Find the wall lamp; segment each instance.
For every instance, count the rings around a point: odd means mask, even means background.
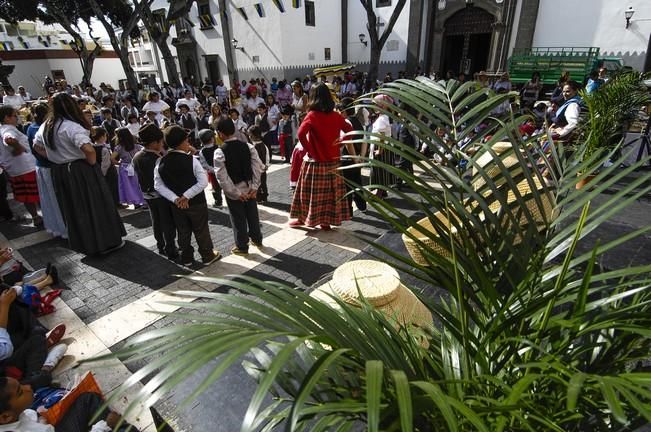
[[[366,38],[365,34],[361,33],[358,36],[361,44],[362,43],[366,48],[368,46],[368,42],[365,40]]]
[[[632,8],[634,7],[630,7],[623,13],[625,14],[626,22],[626,29],[628,29],[630,25],[630,22],[632,18],[635,13],[635,10]]]
[[[232,44],[233,48],[237,50],[242,50],[240,51],[244,52],[244,47],[238,45],[238,43],[237,39],[232,39]]]

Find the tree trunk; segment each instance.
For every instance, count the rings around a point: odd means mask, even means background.
[[[76,46],[75,51],[79,58],[82,71],[82,79],[81,83],[83,89],[91,83],[92,73],[95,59],[101,51],[101,46],[97,43],[92,52],[87,49],[86,42],[80,34],[74,28],[72,24],[65,15],[50,11],[53,16],[58,20],[61,25],[73,39]]]
[[[167,42],[167,37],[162,36],[155,39],[157,45],[163,59],[165,66],[169,83],[177,84],[180,83],[178,72],[174,58]]]
[[[123,69],[128,85],[133,91],[137,91],[138,87],[138,80],[134,70],[129,62],[128,53],[128,46],[129,36],[137,24],[140,18],[140,12],[145,5],[150,5],[152,0],[143,1],[135,6],[132,17],[122,30],[122,34],[119,39],[112,24],[108,22],[101,8],[98,4],[96,0],[89,0],[89,3],[97,18],[102,24],[108,34],[110,42],[122,65]]]
[[[369,69],[367,77],[367,91],[371,91],[373,89],[377,87],[377,80],[378,76],[380,59],[381,55],[381,48],[376,45],[372,43],[370,53],[370,62]]]

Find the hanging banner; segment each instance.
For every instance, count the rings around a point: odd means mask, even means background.
[[[292,4],[293,8],[300,8],[301,4],[301,0],[292,0]]]
[[[284,4],[283,6],[282,0],[272,0],[273,2],[280,11],[282,13],[286,12],[285,11]]]

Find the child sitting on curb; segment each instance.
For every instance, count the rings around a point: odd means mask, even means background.
[[[34,393],[30,385],[21,385],[16,379],[1,377],[0,382],[0,431],[27,432],[83,431],[89,431],[89,424],[103,405],[101,397],[94,393],[83,393],[75,400],[56,427],[43,422],[36,411],[30,408],[34,401]],[[101,419],[91,427],[90,432],[108,432],[113,430],[121,420],[121,416],[116,412],[103,409],[97,417]],[[133,426],[124,423],[118,430],[124,430],[137,431]]]

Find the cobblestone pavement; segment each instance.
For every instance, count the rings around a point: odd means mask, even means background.
[[[41,318],[49,329],[59,322],[66,322],[68,329],[66,340],[70,345],[67,355],[57,369],[58,378],[62,383],[87,369],[92,369],[105,392],[109,392],[124,382],[142,363],[124,364],[116,360],[75,367],[78,360],[117,351],[130,338],[154,328],[162,328],[178,322],[172,317],[164,317],[149,311],[171,312],[179,308],[159,303],[173,298],[168,293],[177,289],[223,291],[227,287],[191,281],[178,276],[194,273],[211,276],[242,274],[265,280],[282,282],[304,289],[319,285],[328,278],[334,269],[348,260],[381,254],[378,244],[406,254],[400,238],[372,209],[365,213],[355,211],[353,220],[329,232],[307,229],[289,229],[287,225],[291,193],[288,187],[289,166],[275,161],[268,175],[271,202],[259,207],[265,246],[260,251],[253,247],[247,257],[230,255],[233,239],[227,209],[210,208],[210,229],[215,246],[225,257],[219,262],[189,269],[170,262],[157,254],[147,211],[127,210],[121,212],[127,231],[127,245],[122,250],[101,258],[86,257],[68,249],[65,242],[25,224],[0,223],[0,241],[10,244],[31,268],[40,268],[51,262],[57,266],[65,290],[54,314]],[[211,365],[183,384],[157,406],[164,417],[172,419],[176,431],[202,431],[229,432],[238,430],[255,385],[239,364],[227,371],[223,378],[181,413],[174,413],[174,409],[206,376]],[[648,224],[651,204],[647,197],[634,203],[629,212],[610,219],[599,232],[591,234],[584,243],[584,249],[599,239],[602,243]],[[609,255],[602,263],[606,268],[651,262],[651,236],[647,235]],[[140,413],[129,419],[144,430],[154,430],[149,413],[145,409]],[[138,385],[116,404],[116,409],[123,409],[142,385]],[[391,202],[409,216],[418,216],[396,197],[390,197]],[[428,295],[441,295],[436,289],[428,288]],[[607,199],[608,194],[597,196],[596,201]],[[205,193],[211,202],[211,193]]]
[[[172,299],[168,292],[179,289],[192,290],[222,290],[226,287],[191,281],[178,276],[194,273],[212,276],[242,274],[266,280],[282,282],[305,289],[328,277],[335,268],[358,255],[363,248],[386,232],[389,227],[370,209],[366,214],[355,211],[353,220],[329,232],[309,229],[291,229],[287,226],[291,192],[288,187],[289,165],[275,161],[267,175],[271,201],[259,207],[265,246],[260,251],[253,247],[247,257],[230,255],[233,239],[227,208],[210,208],[210,230],[215,246],[224,256],[222,260],[207,266],[197,265],[191,269],[180,266],[157,254],[148,212],[144,210],[122,210],[121,215],[127,231],[126,247],[105,257],[87,257],[69,249],[64,240],[51,238],[48,234],[25,223],[0,223],[0,234],[28,266],[37,269],[51,263],[58,267],[63,291],[61,299],[56,301],[57,312],[41,319],[49,328],[60,322],[66,322],[68,329],[66,340],[70,345],[67,355],[57,369],[59,381],[64,382],[85,369],[92,369],[105,392],[110,392],[127,379],[139,364],[125,365],[116,360],[88,366],[74,367],[77,361],[119,349],[128,338],[152,328],[161,328],[175,321],[147,311],[171,311],[176,309],[158,302]],[[200,425],[215,424],[214,412],[219,412],[219,423],[212,431],[237,431],[247,405],[245,398],[253,384],[241,368],[232,368],[216,388],[210,390],[189,409],[174,418],[177,430],[207,430]],[[172,416],[171,407],[203,377],[199,375],[183,385],[158,407],[164,415]],[[130,419],[144,429],[153,427],[148,411]],[[116,409],[124,408],[136,389],[117,403]],[[11,203],[18,213],[22,211],[20,206]],[[402,203],[394,198],[394,204],[400,207]],[[211,194],[207,191],[206,196],[212,202]],[[412,213],[409,209],[403,208],[406,214]]]

